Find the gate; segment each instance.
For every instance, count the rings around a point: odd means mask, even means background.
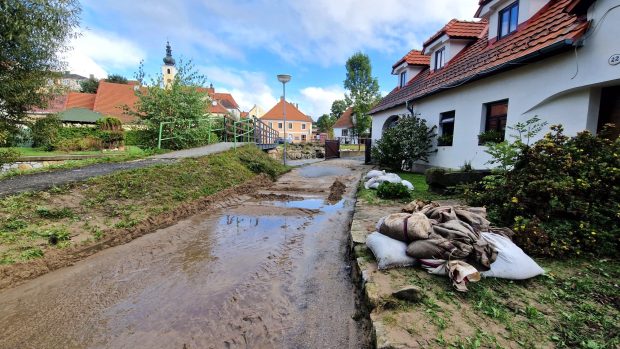
[[[366,141],[364,142],[365,146],[365,164],[367,164],[371,163],[372,159],[371,160],[372,141],[373,140],[369,138],[364,140]]]
[[[340,142],[337,140],[325,140],[325,159],[341,158],[340,157]]]

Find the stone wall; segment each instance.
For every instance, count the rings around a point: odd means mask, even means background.
[[[20,161],[12,163],[2,165],[0,169],[0,174],[11,170],[28,170],[42,168],[47,167],[51,165],[55,165],[64,163],[66,161]]]

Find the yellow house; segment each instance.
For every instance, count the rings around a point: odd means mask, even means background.
[[[311,140],[313,119],[303,113],[294,105],[281,99],[274,107],[263,115],[260,119],[274,129],[279,132],[279,137],[284,137],[285,126],[286,128],[286,137],[292,140],[293,143],[303,143]],[[283,110],[284,106],[286,109],[286,125],[284,125]]]

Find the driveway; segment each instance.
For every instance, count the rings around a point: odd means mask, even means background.
[[[362,348],[369,344],[367,325],[357,311],[358,294],[350,276],[350,261],[348,257],[348,233],[354,206],[354,197],[363,166],[359,161],[333,160],[295,169],[278,180],[271,188],[251,197],[244,197],[241,203],[200,214],[121,246],[103,251],[67,268],[61,269],[0,293],[0,348]],[[347,186],[341,199],[337,190],[329,190],[337,179]],[[333,202],[326,201],[331,191]]]

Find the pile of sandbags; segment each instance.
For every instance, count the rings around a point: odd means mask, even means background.
[[[410,190],[414,190],[414,187],[412,183],[406,180],[402,180],[397,174],[393,173],[387,173],[384,171],[372,170],[367,173],[366,177],[366,181],[364,185],[366,189],[377,189],[381,183],[385,182],[396,183],[400,183],[407,187]]]
[[[375,256],[383,256],[378,269],[407,265],[413,261],[403,259],[404,255],[419,263],[431,273],[449,276],[457,290],[466,292],[468,282],[478,281],[482,276],[521,280],[540,275],[545,271],[511,241],[513,233],[510,229],[492,227],[486,216],[486,209],[463,206],[441,206],[435,203],[425,203],[418,201],[406,205],[402,213],[394,213],[382,218],[377,225],[377,232],[370,235],[367,244]],[[390,245],[391,252],[382,251],[382,247]],[[397,260],[391,260],[391,256],[398,256]],[[381,245],[374,242],[381,241]]]

